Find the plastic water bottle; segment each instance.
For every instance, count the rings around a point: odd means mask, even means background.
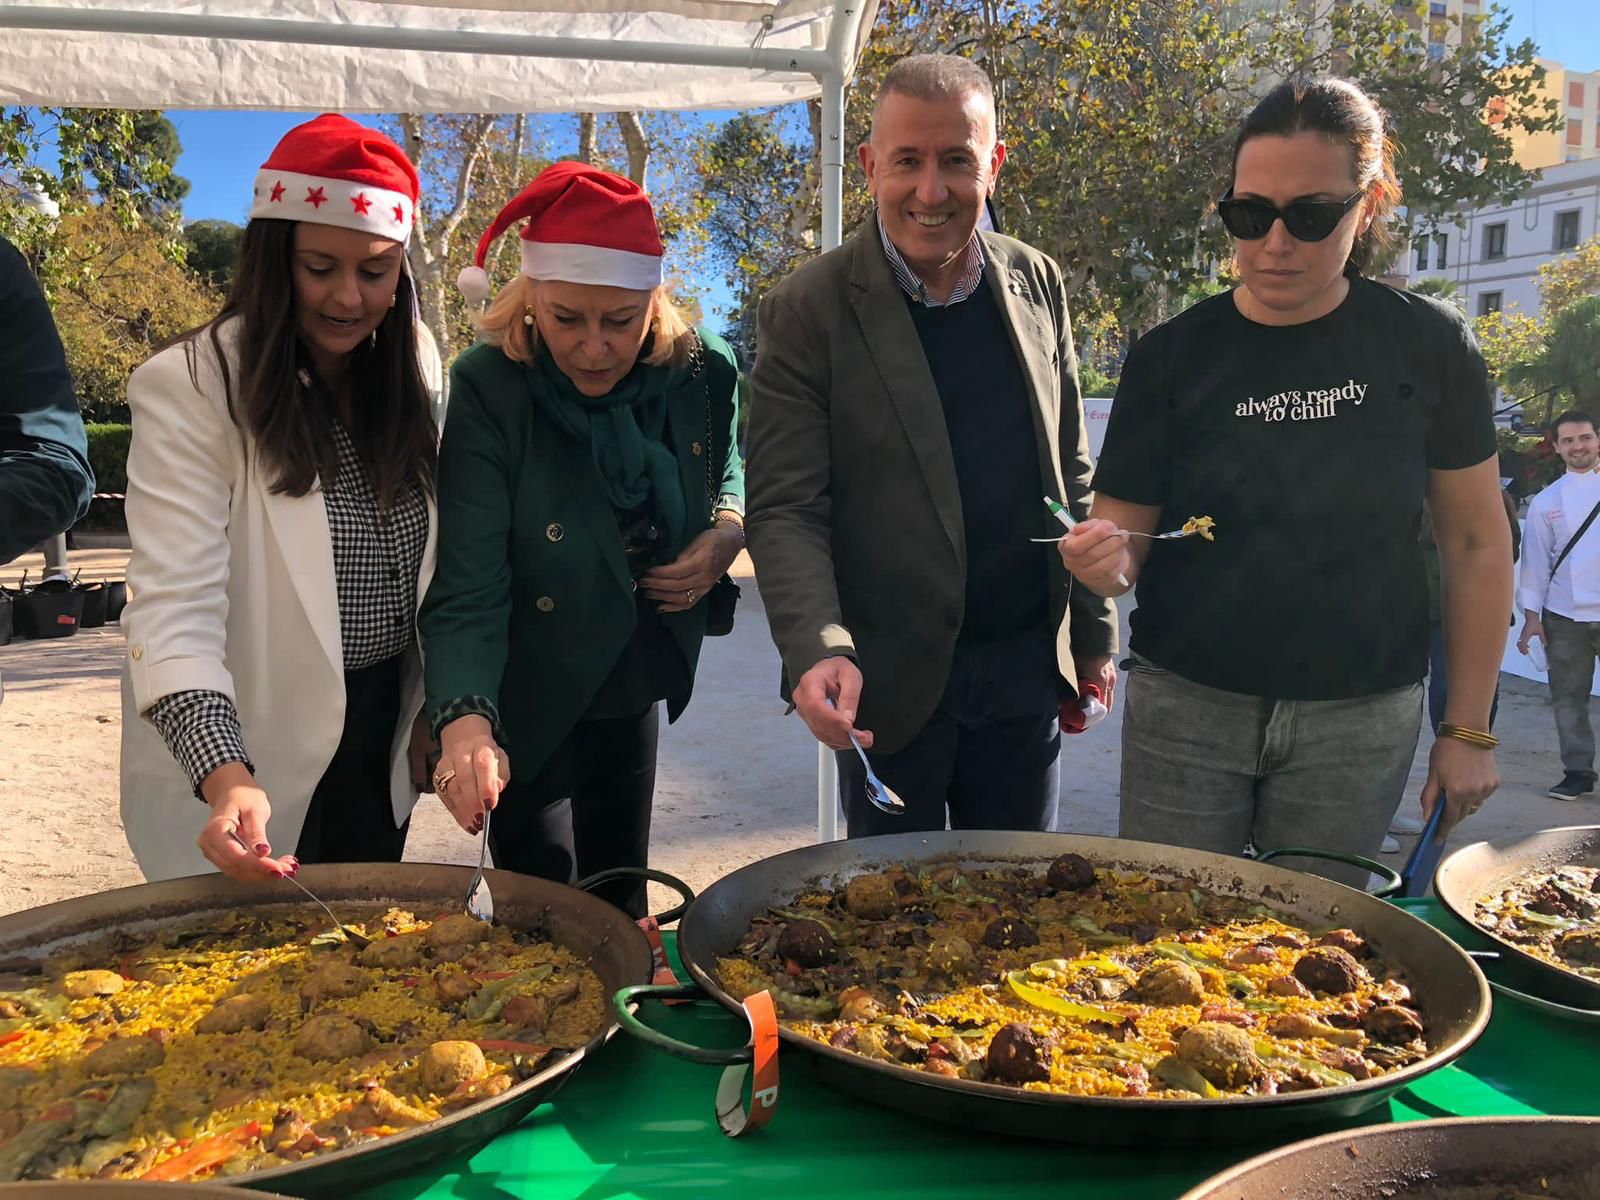
[[[1536,636],[1529,639],[1527,653],[1531,663],[1535,670],[1541,673],[1548,673],[1548,661],[1542,638]]]

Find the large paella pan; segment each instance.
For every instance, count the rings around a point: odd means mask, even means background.
[[[782,1041],[830,1083],[877,1101],[944,1120],[1011,1133],[1086,1141],[1251,1139],[1281,1127],[1357,1115],[1466,1050],[1488,1021],[1488,989],[1480,971],[1450,940],[1408,914],[1351,888],[1264,864],[1152,844],[1051,834],[953,831],[901,835],[808,847],[753,864],[718,881],[697,900],[679,929],[678,950],[697,983],[730,1009],[762,982],[780,1003]],[[1115,903],[1135,906],[1126,921],[1116,920]],[[854,921],[877,905],[882,919]]]
[[[480,1144],[525,1115],[616,1030],[605,999],[618,987],[650,978],[651,950],[643,933],[622,912],[574,888],[507,873],[488,873],[499,919],[492,928],[459,913],[470,872],[466,868],[409,864],[307,867],[304,880],[372,944],[345,939],[314,906],[286,898],[282,884],[242,884],[213,875],[128,888],[0,918],[0,1175],[9,1178],[192,1180],[221,1179],[270,1190],[323,1192]]]

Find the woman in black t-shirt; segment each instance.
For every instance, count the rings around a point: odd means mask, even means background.
[[[1105,596],[1139,585],[1123,743],[1121,835],[1224,851],[1285,843],[1373,853],[1403,795],[1417,741],[1428,640],[1427,583],[1416,535],[1425,499],[1431,502],[1445,583],[1444,622],[1452,687],[1421,800],[1425,815],[1445,793],[1447,827],[1473,811],[1499,786],[1487,726],[1503,643],[1512,562],[1498,482],[1488,380],[1468,325],[1454,307],[1383,286],[1360,275],[1382,245],[1399,193],[1378,108],[1352,83],[1330,80],[1275,88],[1249,117],[1235,144],[1233,184],[1217,206],[1236,243],[1240,287],[1196,305],[1137,342],[1124,367],[1096,474],[1093,515],[1060,542],[1064,563],[1080,583]],[[1215,517],[1215,540],[1152,541],[1144,536],[1202,514]]]

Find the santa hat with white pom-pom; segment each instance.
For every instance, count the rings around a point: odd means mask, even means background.
[[[489,281],[483,267],[490,245],[516,221],[526,221],[521,231],[521,274],[536,280],[553,280],[651,291],[661,284],[664,250],[651,204],[643,189],[626,178],[577,162],[560,162],[544,170],[499,213],[478,243],[474,264],[461,271],[456,283],[469,302],[482,303],[490,296]]]

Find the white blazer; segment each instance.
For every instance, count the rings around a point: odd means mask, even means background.
[[[342,738],[345,708],[341,630],[329,526],[321,487],[300,498],[271,493],[253,448],[229,416],[216,354],[207,334],[163,351],[132,373],[127,390],[133,416],[126,507],[133,548],[127,574],[131,599],[121,618],[128,645],[122,685],[121,813],[128,841],[146,878],[157,880],[212,871],[195,842],[209,813],[144,712],[165,695],[192,689],[214,690],[233,698],[258,780],[273,805],[268,833],[275,855],[293,854],[315,789]],[[420,655],[414,645],[403,672],[401,712],[393,740],[390,781],[396,827],[407,818],[417,799],[407,760],[410,731],[424,699]],[[437,529],[436,512],[430,500],[428,532],[416,592],[420,604],[434,569]],[[429,388],[438,388],[438,359],[424,365]],[[195,355],[199,387],[191,380],[189,355]],[[232,357],[232,341],[225,327],[222,341]]]

